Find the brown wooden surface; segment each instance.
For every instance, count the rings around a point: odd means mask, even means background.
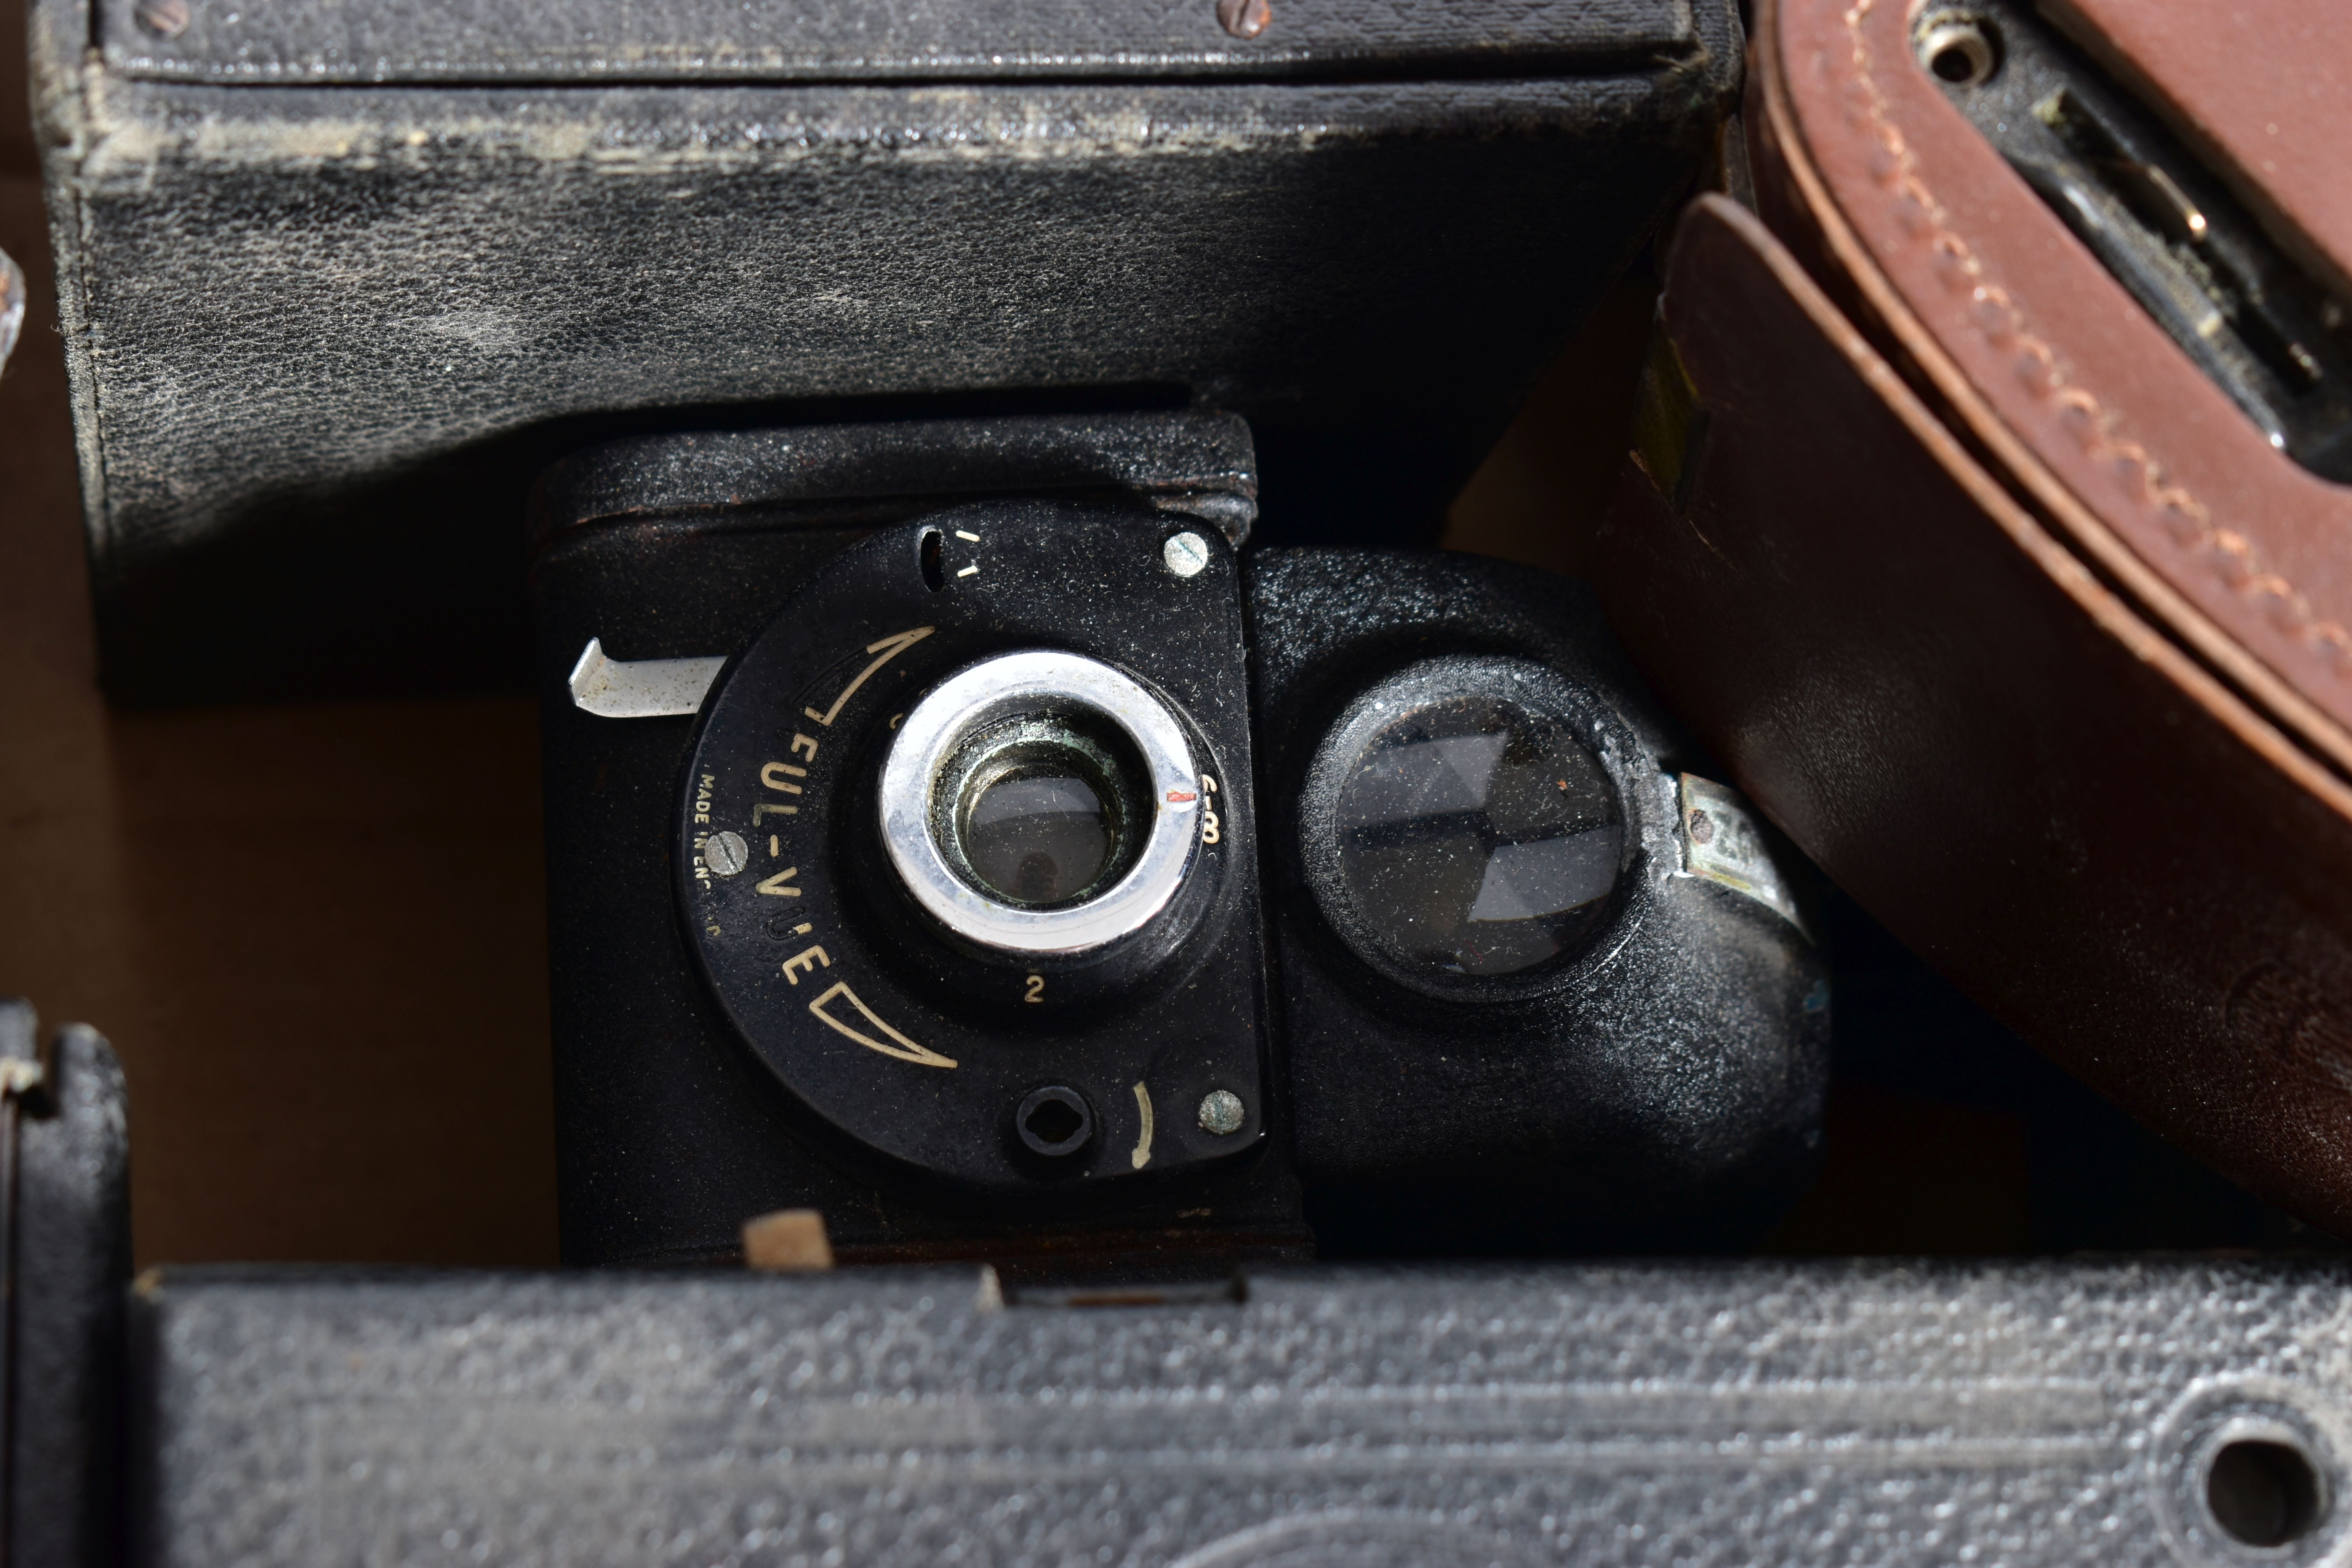
[[[555,1239],[537,743],[529,700],[110,714],[95,683],[70,427],[24,89],[21,6],[0,6],[0,241],[34,282],[24,340],[0,383],[0,994],[30,997],[48,1021],[86,1020],[106,1032],[123,1057],[131,1088],[134,1225],[139,1260],[339,1259],[457,1263],[552,1263]]]

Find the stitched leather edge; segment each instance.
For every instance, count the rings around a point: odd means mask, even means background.
[[[2060,408],[2059,418],[2089,457],[2103,460],[2131,500],[2155,516],[2167,540],[2187,559],[2202,567],[2299,644],[2318,668],[2339,679],[2352,675],[2352,637],[2337,620],[2323,617],[2293,582],[2264,565],[2257,550],[2241,531],[2217,525],[2210,508],[2183,487],[2168,481],[2161,463],[2142,442],[2116,437],[2116,415],[2070,374],[2053,345],[2031,329],[2026,315],[1948,223],[1948,211],[1920,175],[1906,139],[1890,117],[1862,25],[1878,0],[1857,0],[1843,13],[1858,93],[1849,95],[1849,110],[1859,109],[1880,152],[1870,171],[1894,195],[1894,216],[1935,252],[1947,287],[1970,290],[1970,320],[1989,348],[2011,352],[2014,370],[2031,391]]]

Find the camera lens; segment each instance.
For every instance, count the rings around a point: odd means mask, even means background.
[[[1201,829],[1199,771],[1182,729],[1167,705],[1135,679],[1096,659],[1052,650],[1029,650],[984,659],[940,681],[900,722],[884,765],[880,799],[884,847],[916,903],[959,937],[988,948],[1023,954],[1076,953],[1139,931],[1166,908],[1192,865]]]
[[[1462,670],[1411,671],[1359,700],[1317,759],[1323,853],[1315,878],[1318,896],[1341,932],[1387,967],[1437,976],[1505,976],[1528,972],[1580,946],[1606,917],[1623,858],[1624,834],[1617,795],[1606,770],[1565,719],[1539,698],[1556,678],[1521,680],[1514,665],[1488,672],[1467,660]]]
[[[1025,760],[974,791],[962,817],[961,837],[966,858],[982,884],[1013,902],[1044,907],[1081,894],[1097,880],[1116,844],[1114,821],[1094,785],[1077,768],[1059,757]]]
[[[1125,826],[1147,813],[1148,787],[1133,746],[1101,717],[1082,710],[1025,714],[979,729],[950,758],[933,794],[947,820],[935,823],[950,864],[982,892],[1024,907],[1051,909],[1087,898],[1123,868],[1135,841]]]

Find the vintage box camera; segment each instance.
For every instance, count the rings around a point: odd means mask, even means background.
[[[542,672],[564,1249],[577,1262],[696,1261],[731,1257],[745,1219],[785,1205],[820,1208],[847,1257],[982,1256],[1013,1267],[1186,1270],[1300,1253],[1711,1246],[1750,1237],[1802,1183],[1818,1133],[1828,1026],[1826,977],[1759,829],[1656,713],[1578,588],[1525,569],[1435,553],[1244,549],[1255,486],[1247,426],[1230,416],[1142,415],[868,425],[642,438],[587,451],[551,470],[535,497],[533,583]]]
[[[1428,532],[1551,355],[1707,161],[1738,85],[1740,25],[1730,0],[1464,0],[1418,6],[1219,5],[1218,0],[1042,0],[1018,5],[900,0],[747,6],[726,0],[579,0],[563,7],[33,0],[32,81],[58,253],[104,677],[117,700],[157,703],[495,689],[525,679],[514,521],[536,473],[572,450],[625,435],[1002,410],[1211,405],[1244,412],[1261,434],[1266,483],[1298,537],[1363,521],[1370,500],[1399,531]]]

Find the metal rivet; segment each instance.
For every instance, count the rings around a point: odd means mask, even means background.
[[[1206,1131],[1221,1136],[1229,1135],[1241,1130],[1245,1121],[1244,1106],[1239,1097],[1228,1090],[1219,1089],[1208,1093],[1200,1103],[1198,1113],[1199,1125]]]
[[[1198,533],[1187,531],[1176,534],[1166,541],[1163,549],[1163,561],[1169,572],[1181,578],[1189,578],[1204,569],[1210,559],[1210,549]]]
[[[191,14],[187,0],[139,0],[133,14],[138,25],[152,35],[167,39],[175,37],[184,33],[191,22]]]
[[[1271,0],[1217,0],[1215,10],[1220,24],[1229,34],[1244,38],[1255,38],[1271,24]]]
[[[702,857],[706,868],[721,877],[731,877],[740,872],[748,863],[749,850],[744,837],[730,830],[723,830],[709,837],[703,847]]]

